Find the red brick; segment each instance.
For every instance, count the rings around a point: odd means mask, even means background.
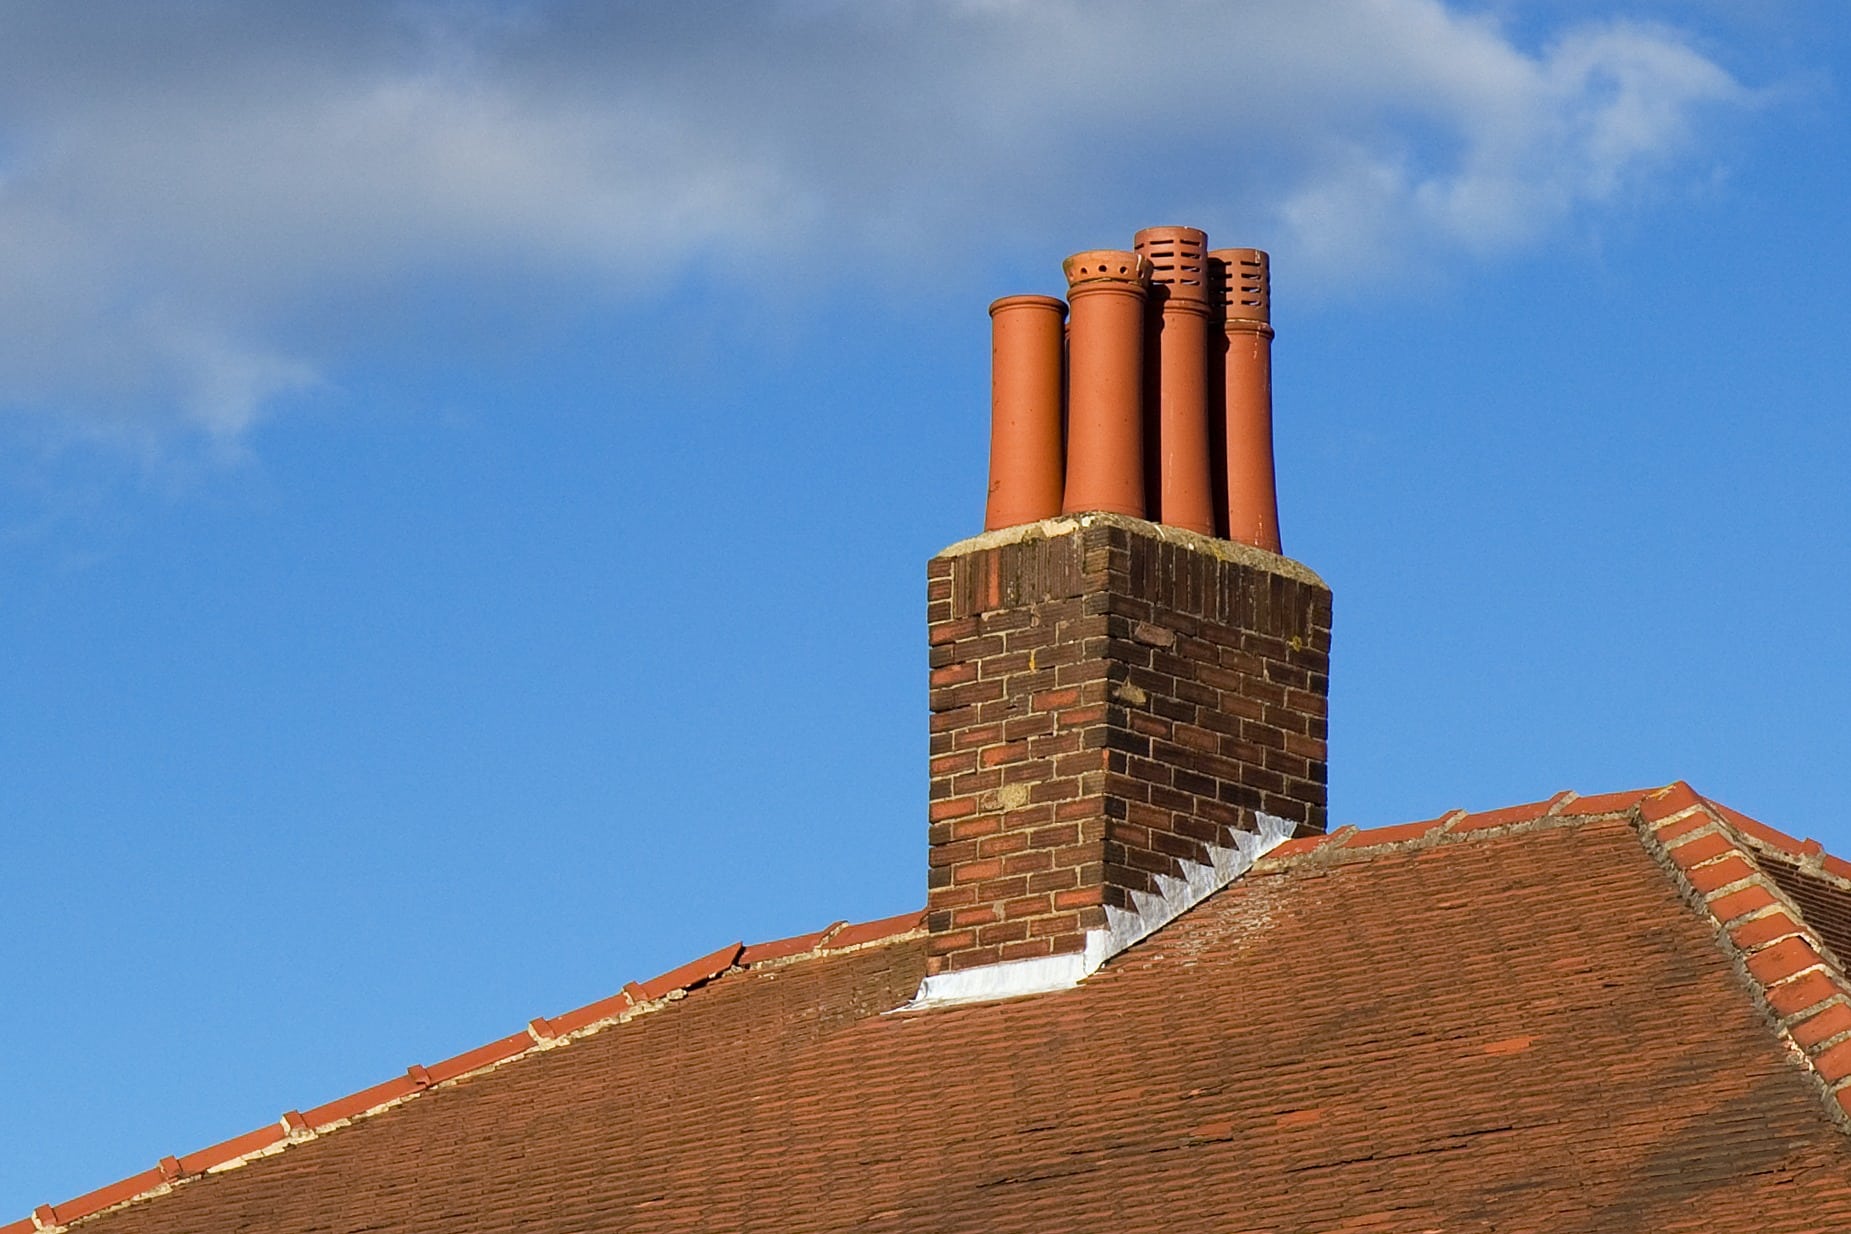
[[[960,883],[978,882],[988,879],[994,878],[1002,873],[1002,862],[993,858],[983,860],[971,860],[958,865],[953,870],[953,884]]]
[[[1752,885],[1708,901],[1707,907],[1717,920],[1725,924],[1778,903],[1772,895],[1764,886]]]
[[[1799,927],[1783,910],[1750,919],[1730,928],[1730,937],[1740,948],[1751,949],[1795,933]]]
[[[982,857],[1002,857],[1023,851],[1029,847],[1029,837],[1027,833],[1019,831],[1011,831],[983,838],[978,844],[978,855]]]
[[[1747,964],[1748,972],[1765,985],[1773,985],[1821,962],[1818,953],[1802,938],[1796,936],[1784,939],[1749,957]]]
[[[1718,832],[1713,832],[1686,841],[1669,848],[1668,852],[1674,862],[1687,870],[1709,860],[1737,851],[1732,839]]]
[[[1813,1060],[1816,1070],[1828,1084],[1851,1076],[1851,1039],[1839,1043],[1825,1050]]]
[[[978,758],[983,767],[993,767],[1005,764],[1020,762],[1029,758],[1030,754],[1027,744],[1022,741],[994,746],[983,749]]]
[[[976,932],[971,929],[963,929],[947,933],[941,933],[929,936],[926,943],[929,954],[940,955],[968,950],[976,946]]]
[[[977,928],[977,942],[985,946],[1002,944],[1027,938],[1030,931],[1030,922],[1023,920],[1000,922]]]
[[[963,662],[948,665],[929,671],[929,685],[933,687],[949,686],[976,680],[978,675],[977,663]]]
[[[948,886],[933,888],[929,895],[930,906],[934,909],[949,909],[979,902],[974,886],[967,885],[955,888]],[[948,878],[949,870],[943,872]]]
[[[1053,906],[1050,896],[1044,895],[1026,895],[1003,903],[1002,908],[1004,919],[1016,919],[1048,913]]]
[[[1814,1015],[1792,1026],[1790,1032],[1795,1042],[1803,1048],[1809,1048],[1833,1037],[1851,1031],[1851,1007],[1842,1002],[1830,1004]]]
[[[1080,690],[1071,688],[1046,690],[1031,694],[1030,705],[1035,711],[1057,711],[1078,706],[1081,701]]]
[[[1679,837],[1700,829],[1714,825],[1714,820],[1706,813],[1700,811],[1687,817],[1666,825],[1654,833],[1660,842],[1667,844]]]
[[[968,816],[951,821],[950,832],[953,842],[979,840],[983,837],[992,835],[1001,830],[1004,821],[1001,815],[988,814],[976,816]]]
[[[1071,823],[1058,824],[1037,828],[1029,836],[1031,847],[1040,848],[1055,848],[1076,843],[1080,840],[1079,828]]]
[[[1004,729],[1002,723],[985,723],[967,726],[956,733],[953,745],[958,749],[963,749],[994,744],[1002,740]]]
[[[1065,890],[1076,886],[1079,881],[1079,871],[1070,867],[1059,867],[1029,875],[1026,889],[1031,892],[1049,892]]]
[[[1836,984],[1820,969],[1816,969],[1798,978],[1774,987],[1767,992],[1768,1003],[1782,1017],[1790,1016],[1826,1001],[1841,992]]]
[[[934,776],[945,776],[975,769],[977,765],[977,755],[975,750],[943,754],[932,758],[929,763],[930,773]]]
[[[1689,871],[1687,876],[1691,884],[1700,892],[1709,893],[1751,876],[1755,871],[1740,856],[1731,856],[1724,859]]]
[[[977,887],[979,900],[999,902],[1026,894],[1028,875],[1034,871],[1010,873],[1008,867],[1013,858],[1002,860],[1003,871],[999,876],[983,880],[972,885]]]
[[[971,798],[954,798],[930,803],[928,810],[928,821],[943,821],[967,816],[977,812],[977,802]]]
[[[1072,913],[1062,913],[1031,919],[1027,923],[1030,935],[1036,937],[1051,937],[1068,935],[1076,932],[1078,924],[1076,915]]]
[[[1640,803],[1641,815],[1646,822],[1653,823],[1700,804],[1703,800],[1688,784],[1680,780],[1645,796]]]
[[[978,629],[977,620],[973,616],[959,619],[943,621],[930,625],[928,629],[928,642],[933,645],[944,644],[975,635]]]
[[[1056,863],[1052,852],[1045,850],[1032,850],[1010,855],[1004,858],[1004,873],[1010,875],[1025,875],[1032,874],[1052,868]]]

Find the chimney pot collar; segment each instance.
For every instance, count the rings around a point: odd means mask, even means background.
[[[1064,316],[1067,311],[1066,302],[1056,297],[1033,294],[1003,296],[995,301],[989,306],[989,313],[993,318],[998,312],[1016,308],[1030,307],[1058,309]]]

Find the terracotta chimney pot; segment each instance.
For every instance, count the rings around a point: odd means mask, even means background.
[[[1135,235],[1135,250],[1151,261],[1153,289],[1145,360],[1148,390],[1145,411],[1146,429],[1153,429],[1154,442],[1147,443],[1156,485],[1153,518],[1212,537],[1217,531],[1209,435],[1209,345],[1211,308],[1205,234],[1196,228],[1170,227],[1145,228]]]
[[[1063,491],[1062,431],[1061,418],[1066,305],[1059,299],[1034,294],[1000,298],[989,307],[992,321],[992,403],[990,477],[985,523],[986,531],[1036,521],[1060,513]]]
[[[1281,552],[1272,443],[1271,341],[1275,333],[1270,324],[1269,257],[1259,249],[1220,249],[1209,253],[1211,272],[1220,290],[1219,309],[1224,329],[1221,341],[1221,380],[1216,383],[1220,406],[1215,409],[1225,444],[1226,536],[1275,554]]]
[[[1099,250],[1074,254],[1063,265],[1069,283],[1068,446],[1063,512],[1108,511],[1140,518],[1146,517],[1141,396],[1145,308],[1150,272],[1149,260],[1132,251]]]

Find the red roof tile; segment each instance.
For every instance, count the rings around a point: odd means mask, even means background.
[[[183,1173],[189,1175],[203,1172],[273,1146],[285,1139],[285,1133],[280,1123],[272,1123],[195,1152],[179,1156],[178,1161]]]
[[[897,1015],[924,973],[920,913],[720,951],[525,1031],[293,1116],[294,1141],[279,1122],[40,1212],[39,1222],[192,1234],[358,1227],[454,1231],[652,1228],[1060,1228],[1109,1223],[1116,1229],[1663,1229],[1699,1210],[1707,1228],[1851,1229],[1851,1140],[1840,1129],[1851,1073],[1851,992],[1809,916],[1851,901],[1817,856],[1678,785],[1650,793],[1603,794],[1286,842],[1249,874],[1065,993]],[[149,1191],[171,1193],[103,1212]]]
[[[643,997],[640,1001],[653,1001],[686,990],[710,980],[732,967],[745,947],[742,943],[735,943],[640,984]]]
[[[837,922],[822,930],[770,942],[746,945],[737,962],[740,966],[745,967],[806,954],[816,949],[826,937],[846,923]]]
[[[534,1043],[530,1034],[524,1030],[519,1033],[491,1042],[428,1066],[427,1072],[433,1084],[440,1084],[477,1070],[514,1057],[531,1048]]]
[[[830,934],[827,940],[828,949],[834,950],[863,945],[907,934],[922,928],[924,912],[913,912],[868,922],[844,926]]]
[[[1449,830],[1458,833],[1495,828],[1533,821],[1556,811],[1572,794],[1564,791],[1547,800],[1465,815],[1454,822]]]

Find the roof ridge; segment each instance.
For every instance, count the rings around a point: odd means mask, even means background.
[[[1585,797],[1566,789],[1545,800],[1477,812],[1455,808],[1427,820],[1365,829],[1345,825],[1327,834],[1298,837],[1277,846],[1255,864],[1254,873],[1271,873],[1300,864],[1309,858],[1319,865],[1349,864],[1386,851],[1404,851],[1429,848],[1441,844],[1580,823],[1590,817],[1624,814],[1653,792],[1650,788]]]
[[[1804,1064],[1821,1096],[1825,1110],[1840,1129],[1851,1133],[1851,984],[1842,965],[1793,900],[1764,869],[1758,856],[1771,849],[1851,868],[1838,858],[1826,858],[1816,840],[1800,841],[1700,795],[1683,780],[1652,793],[1639,805],[1637,833],[1650,854],[1667,870],[1689,904],[1712,925],[1716,938],[1791,1054]]]
[[[0,1227],[0,1234],[28,1234],[60,1230],[98,1214],[161,1195],[205,1175],[236,1168],[398,1106],[430,1089],[447,1086],[523,1058],[546,1052],[668,1005],[729,972],[789,963],[903,941],[923,930],[925,912],[921,910],[860,923],[837,921],[819,931],[756,944],[734,943],[643,982],[629,982],[615,994],[552,1017],[536,1017],[521,1031],[429,1065],[411,1065],[405,1074],[303,1111],[288,1110],[275,1122],[185,1155],[162,1157],[156,1166],[55,1205],[42,1203],[28,1217]]]

